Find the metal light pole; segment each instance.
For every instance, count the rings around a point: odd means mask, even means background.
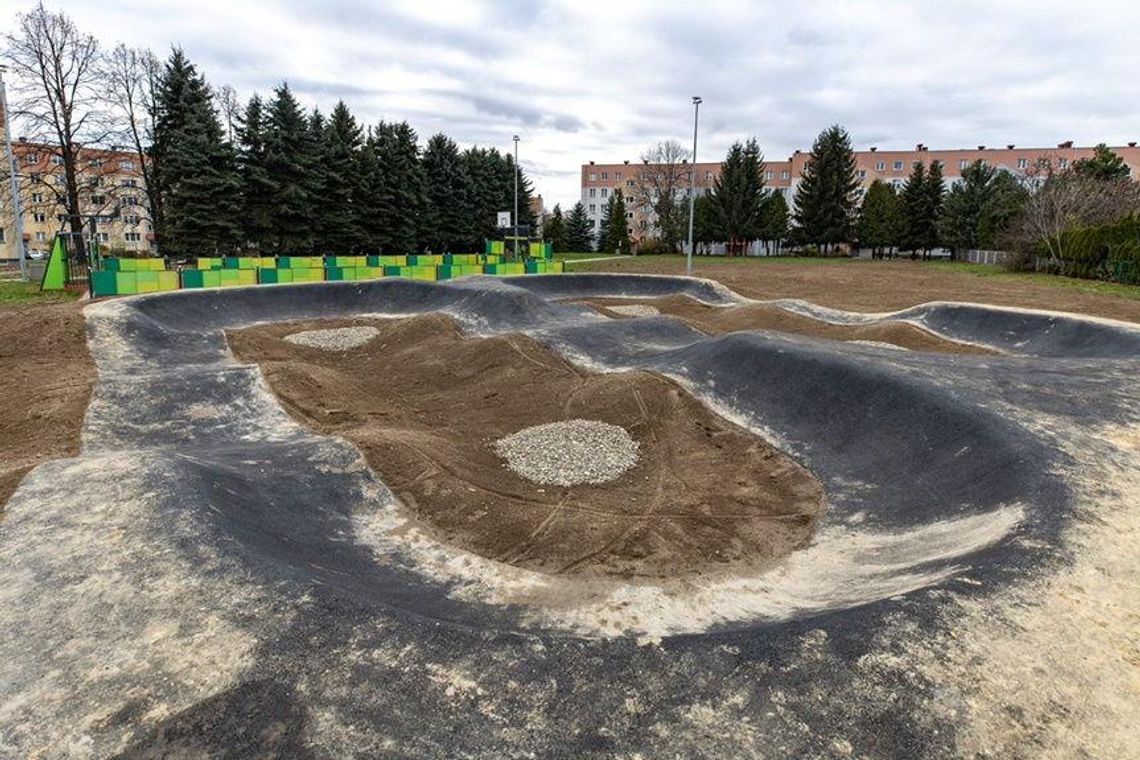
[[[519,256],[519,228],[518,221],[519,217],[518,200],[519,169],[518,158],[518,153],[519,135],[513,135],[514,147],[514,214],[513,218],[514,234],[514,259],[517,263]]]
[[[25,280],[28,278],[25,248],[23,238],[22,213],[22,205],[19,192],[18,163],[14,153],[12,144],[6,96],[6,89],[3,79],[3,73],[7,68],[0,65],[0,116],[3,120],[5,145],[8,154],[9,166],[10,194],[14,220],[13,225],[14,244],[18,253],[19,266],[21,278]]]
[[[692,101],[694,108],[694,125],[693,148],[691,160],[689,199],[688,247],[686,271],[688,276],[692,276],[693,266],[695,197],[695,184],[697,149],[697,134],[699,110],[699,106],[702,102],[702,98],[698,96],[693,96]]]

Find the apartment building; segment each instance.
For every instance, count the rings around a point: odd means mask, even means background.
[[[143,172],[137,156],[133,151],[98,148],[82,148],[78,158],[80,208],[88,232],[94,219],[96,237],[104,250],[144,251],[153,249],[155,239],[151,222],[148,217]],[[27,252],[48,252],[57,232],[71,229],[65,205],[65,176],[62,158],[54,146],[35,143],[21,138],[13,142],[21,200],[24,247]],[[0,169],[3,181],[0,185],[0,260],[15,261],[20,256],[14,233],[14,206],[11,202],[6,157]]]
[[[857,175],[864,191],[876,178],[900,188],[916,162],[940,162],[947,188],[960,181],[962,171],[977,160],[1028,179],[1039,175],[1042,164],[1046,163],[1056,169],[1065,169],[1080,159],[1093,157],[1094,147],[1074,147],[1072,142],[1064,142],[1052,148],[1020,148],[1012,144],[999,147],[982,145],[967,149],[932,150],[922,143],[909,150],[883,150],[873,147],[855,153]],[[588,213],[592,229],[598,230],[608,198],[620,188],[626,200],[631,237],[635,240],[652,235],[655,218],[644,190],[652,187],[653,174],[668,170],[645,162],[601,164],[592,161],[581,166],[581,200]],[[765,161],[764,178],[767,188],[784,194],[789,206],[793,205],[796,190],[809,157],[809,152],[798,150],[785,161]],[[698,194],[709,191],[720,170],[720,163],[684,164],[673,167],[671,179],[686,195],[691,171],[695,169],[694,185]],[[1140,149],[1134,141],[1127,145],[1110,148],[1129,166],[1134,178],[1140,178]]]

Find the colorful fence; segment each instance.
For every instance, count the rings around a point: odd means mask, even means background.
[[[562,273],[564,264],[544,258],[529,259],[524,262],[504,262],[501,254],[437,254],[433,255],[294,257],[258,257],[198,258],[193,268],[166,271],[164,259],[103,259],[103,269],[91,272],[91,292],[94,297],[101,297],[186,289],[329,281],[355,281],[394,277],[433,281],[476,275],[509,275]]]

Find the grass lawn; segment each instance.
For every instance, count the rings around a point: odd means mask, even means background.
[[[910,265],[933,273],[943,273],[982,278],[991,283],[1020,283],[1067,289],[1078,292],[1121,297],[1140,301],[1140,285],[1128,285],[1102,281],[1081,279],[1041,273],[1013,273],[994,266],[962,262],[940,261],[914,262],[906,261]],[[700,268],[711,265],[719,267],[754,267],[800,265],[807,267],[876,267],[886,263],[872,260],[841,257],[829,258],[809,257],[721,257],[698,256],[693,259],[698,276]],[[682,273],[686,257],[682,255],[652,255],[621,259],[621,270],[628,272],[647,271],[660,272],[663,267],[676,268],[678,275]],[[574,258],[586,258],[592,254],[568,254],[571,264],[567,271],[606,271],[611,268],[609,262],[601,261],[573,264]]]
[[[48,292],[41,291],[38,284],[19,281],[0,281],[0,307],[17,306],[36,304],[61,303],[76,300],[82,294],[75,292],[64,291]]]
[[[946,271],[950,271],[982,277],[1013,282],[1022,282],[1048,286],[1068,288],[1081,292],[1118,296],[1131,299],[1140,300],[1140,285],[1129,285],[1111,282],[1083,279],[1040,273],[1014,273],[1005,271],[999,267],[963,262],[925,262],[924,265]]]

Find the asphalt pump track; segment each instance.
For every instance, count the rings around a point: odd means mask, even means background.
[[[964,690],[908,647],[941,640],[957,610],[1032,584],[1076,561],[1065,539],[1072,521],[1125,494],[1137,462],[1118,447],[1140,424],[1140,329],[1128,324],[1052,313],[940,302],[880,316],[839,312],[795,300],[766,304],[829,325],[907,324],[978,352],[941,353],[755,329],[711,335],[668,315],[610,319],[580,300],[685,298],[729,310],[752,303],[713,282],[683,278],[615,275],[559,275],[430,283],[399,280],[180,292],[95,303],[86,309],[89,345],[100,372],[77,458],[42,464],[26,477],[0,519],[0,756],[527,756],[954,756],[969,712]],[[572,364],[595,373],[645,372],[669,379],[721,417],[770,443],[820,480],[826,500],[810,541],[762,572],[686,577],[675,582],[581,579],[497,561],[449,544],[410,523],[406,510],[351,443],[298,424],[270,392],[257,366],[236,361],[225,332],[264,323],[434,314],[446,315],[471,337],[521,333]]]

